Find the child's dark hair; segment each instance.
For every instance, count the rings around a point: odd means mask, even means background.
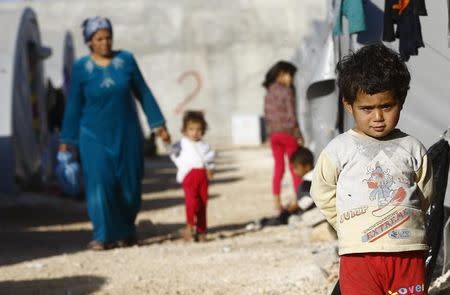
[[[208,125],[204,117],[204,113],[201,111],[186,111],[183,117],[183,121],[182,132],[185,132],[188,124],[190,122],[198,123],[201,125],[202,129],[202,134],[206,134],[205,133],[208,128]]]
[[[356,99],[358,92],[360,92],[371,95],[386,91],[392,91],[396,100],[402,105],[405,101],[411,79],[410,74],[406,65],[399,54],[380,43],[375,43],[364,47],[353,53],[351,53],[338,62],[336,69],[338,76],[337,82],[340,92],[341,97],[349,103],[353,104]]]
[[[269,88],[271,84],[275,82],[279,74],[283,72],[287,73],[294,77],[295,74],[297,70],[296,66],[289,62],[280,60],[276,64],[272,66],[266,74],[264,82],[262,84],[265,88]]]
[[[311,167],[314,167],[314,155],[308,148],[301,146],[296,149],[296,150],[290,157],[289,162],[293,165],[311,165]]]

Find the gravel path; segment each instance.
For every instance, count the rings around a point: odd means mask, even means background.
[[[310,242],[311,230],[300,220],[288,226],[269,227],[256,231],[246,230],[246,225],[253,220],[273,214],[270,187],[272,160],[270,152],[266,147],[261,148],[224,150],[219,152],[217,175],[210,188],[210,200],[208,206],[209,235],[206,243],[187,243],[177,239],[176,233],[184,224],[184,207],[182,190],[175,181],[175,169],[165,156],[147,160],[142,210],[137,221],[142,245],[124,249],[115,249],[103,252],[92,252],[84,249],[89,240],[91,227],[85,211],[84,202],[66,199],[50,194],[25,193],[14,201],[3,198],[0,207],[0,294],[246,294],[328,294],[336,279],[337,259],[335,252],[336,241],[320,242]],[[283,198],[286,202],[292,195],[292,189],[286,173]]]

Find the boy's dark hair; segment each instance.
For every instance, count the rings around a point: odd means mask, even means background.
[[[314,167],[314,155],[308,148],[301,146],[297,148],[295,152],[291,155],[289,160],[292,165],[311,165],[311,167]]]
[[[183,119],[183,123],[181,131],[184,132],[186,131],[187,125],[189,122],[193,122],[198,123],[201,125],[202,129],[202,134],[206,134],[205,133],[208,128],[208,125],[204,117],[204,113],[201,111],[186,111],[184,114]]]
[[[297,69],[295,65],[289,62],[281,60],[271,67],[267,73],[266,73],[264,82],[262,84],[265,88],[269,88],[271,84],[275,82],[278,76],[281,72],[284,72],[290,74],[293,78],[295,74],[297,70]]]
[[[410,74],[406,65],[399,54],[380,43],[375,43],[364,47],[353,53],[351,53],[339,61],[336,67],[336,71],[338,75],[337,83],[339,88],[341,97],[349,103],[353,104],[359,91],[371,95],[386,91],[392,91],[396,100],[403,106],[409,87],[410,79]]]

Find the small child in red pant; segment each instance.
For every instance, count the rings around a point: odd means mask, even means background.
[[[184,116],[182,130],[183,135],[182,139],[172,145],[170,157],[178,168],[177,177],[177,181],[182,184],[185,196],[186,217],[187,221],[186,227],[183,233],[183,237],[186,241],[190,241],[194,238],[199,241],[205,241],[207,228],[206,211],[208,196],[208,188],[209,180],[213,178],[214,161],[215,153],[207,143],[202,139],[207,129],[207,123],[202,112],[196,111],[187,111]]]

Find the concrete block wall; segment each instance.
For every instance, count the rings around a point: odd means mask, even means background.
[[[175,138],[179,139],[182,113],[175,110],[184,104],[184,109],[197,109],[204,110],[210,126],[207,138],[212,144],[219,146],[230,146],[232,137],[231,122],[232,116],[238,114],[262,115],[264,90],[260,85],[269,66],[280,59],[291,60],[303,37],[307,33],[313,20],[325,18],[325,1],[309,0],[234,0],[230,1],[216,0],[126,0],[41,0],[39,1],[0,1],[0,10],[14,10],[24,6],[31,6],[37,14],[41,30],[43,42],[52,45],[62,43],[62,39],[57,41],[66,29],[74,33],[76,53],[80,56],[88,53],[82,41],[80,24],[87,17],[97,15],[109,17],[114,24],[114,48],[129,50],[135,54],[142,72],[155,95],[168,121],[168,126]],[[52,58],[63,59],[59,55]],[[193,91],[199,86],[198,92]]]

